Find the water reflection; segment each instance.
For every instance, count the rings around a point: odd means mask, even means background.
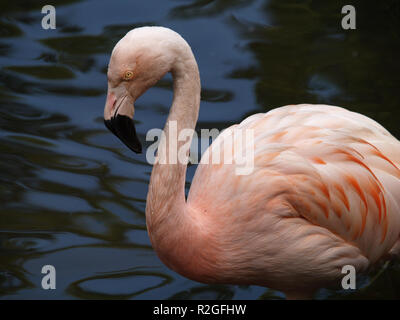
[[[133,271],[118,272],[85,278],[71,284],[68,289],[69,293],[74,296],[85,299],[125,299],[132,298],[141,294],[161,287],[168,284],[172,281],[172,277],[159,273],[144,272],[139,270],[131,270]]]
[[[255,112],[265,111],[280,105],[304,102],[338,104],[373,117],[399,137],[398,93],[400,68],[398,59],[400,48],[399,6],[397,1],[386,1],[381,5],[371,1],[357,1],[353,4],[358,8],[358,31],[351,33],[339,29],[340,3],[332,0],[322,3],[315,1],[253,1],[197,0],[185,2],[152,0],[144,2],[108,1],[52,1],[57,9],[57,30],[45,31],[40,28],[40,3],[33,1],[24,1],[23,7],[15,2],[0,4],[3,15],[0,19],[0,181],[0,294],[3,299],[18,298],[53,299],[57,298],[214,299],[282,299],[282,293],[256,287],[202,285],[183,278],[169,270],[160,262],[151,248],[146,232],[144,212],[147,187],[151,170],[144,157],[134,155],[104,128],[102,118],[106,89],[106,68],[112,47],[129,29],[144,25],[163,25],[175,29],[188,39],[199,62],[203,86],[201,111],[197,128],[222,129]],[[137,129],[142,142],[148,129],[163,126],[171,100],[171,78],[167,77],[137,102]],[[392,264],[369,286],[368,278],[363,290],[351,294],[326,290],[319,293],[319,298],[399,298],[400,271],[398,264]],[[57,269],[57,289],[54,293],[40,289],[41,266],[52,263]],[[196,166],[189,166],[187,182],[188,188]]]

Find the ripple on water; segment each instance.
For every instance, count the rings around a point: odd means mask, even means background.
[[[136,179],[132,179],[128,181],[115,181],[112,185],[113,189],[119,194],[124,197],[128,199],[132,198],[132,197],[141,199],[145,199],[146,198],[147,190],[147,185],[148,181]],[[136,190],[133,194],[132,190]]]
[[[85,200],[74,196],[57,194],[46,192],[30,191],[25,194],[26,199],[26,203],[34,206],[41,207],[45,207],[46,209],[70,213],[85,212],[93,210],[92,206]]]
[[[85,174],[78,174],[62,170],[46,169],[48,168],[40,170],[40,175],[41,179],[59,184],[81,189],[86,190],[90,189],[91,190],[98,188],[99,183],[98,178]]]
[[[44,139],[33,136],[17,135],[8,135],[7,138],[10,139],[16,140],[33,146],[40,147],[53,147],[56,145],[53,143],[49,142],[49,140],[44,140]]]
[[[13,66],[7,67],[7,69],[19,73],[42,79],[70,79],[75,78],[74,73],[67,68],[59,66],[49,66],[44,65],[40,66]]]
[[[103,164],[98,161],[86,158],[81,157],[77,157],[67,156],[64,155],[56,158],[51,164],[52,166],[60,169],[69,170],[77,172],[104,172],[105,168]]]
[[[138,271],[134,272],[124,272],[108,274],[86,278],[73,283],[68,289],[69,293],[75,296],[88,299],[105,298],[112,298],[116,299],[131,298],[169,283],[172,280],[167,276],[162,274],[150,273]]]
[[[22,280],[16,275],[12,272],[6,271],[0,271],[0,295],[5,294],[10,294],[12,295],[25,286],[24,281]]]
[[[99,202],[98,205],[99,207],[104,209],[111,214],[112,214],[119,218],[123,222],[129,224],[133,224],[143,226],[144,224],[144,211],[137,209],[136,202],[132,205],[131,203],[123,201],[120,199],[116,199],[112,201],[110,200],[104,200]]]
[[[86,245],[93,245],[99,242],[99,240],[74,233],[72,237],[70,232],[32,232],[27,230],[25,231],[4,231],[0,233],[0,238],[4,239],[2,245],[3,250],[7,250],[9,252],[24,252],[26,258],[31,254],[46,254],[55,251],[64,250],[68,248]]]
[[[123,244],[120,240],[109,242],[98,242],[94,244],[92,240],[82,237],[81,243],[33,255],[28,255],[19,261],[19,266],[31,271],[27,275],[29,281],[40,286],[42,275],[40,271],[43,265],[48,264],[54,265],[58,275],[63,275],[57,277],[57,290],[48,295],[47,290],[36,290],[32,287],[25,293],[25,297],[34,297],[38,299],[45,297],[56,299],[67,295],[79,298],[118,298],[119,293],[123,293],[121,298],[127,298],[127,286],[121,287],[124,281],[118,281],[113,285],[111,280],[125,279],[132,288],[128,295],[132,297],[170,283],[172,279],[168,272],[164,273],[164,268],[155,256],[150,248]],[[97,283],[93,282],[102,279],[109,279],[109,286],[101,288],[103,282]],[[107,290],[113,290],[112,295],[107,295]],[[150,280],[151,284],[146,285],[146,279]],[[86,285],[84,281],[92,281]],[[154,277],[160,280],[155,282]]]
[[[130,243],[138,244],[144,246],[151,246],[149,238],[146,229],[142,230],[134,229],[136,230],[132,230],[125,233],[125,236]]]

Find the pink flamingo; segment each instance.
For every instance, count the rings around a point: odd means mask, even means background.
[[[248,175],[236,175],[235,164],[217,165],[204,161],[214,152],[212,146],[223,143],[227,135],[221,134],[203,156],[195,174],[187,200],[184,194],[186,163],[168,164],[156,163],[153,168],[147,198],[146,219],[149,236],[154,249],[160,258],[168,267],[189,278],[200,282],[209,283],[260,285],[283,291],[288,298],[310,298],[317,288],[341,284],[343,265],[353,265],[357,273],[364,271],[384,258],[398,253],[400,246],[400,143],[387,130],[370,118],[336,106],[300,104],[281,107],[266,113],[255,114],[230,128],[253,129],[255,138],[254,153],[254,171]],[[108,93],[104,113],[106,126],[135,152],[142,152],[133,123],[134,101],[168,72],[172,72],[174,88],[173,102],[164,130],[166,137],[159,145],[158,154],[169,155],[170,121],[176,121],[178,132],[186,128],[194,129],[198,116],[200,101],[200,78],[197,64],[190,47],[180,35],[169,29],[161,27],[142,27],[128,32],[114,47],[108,69]],[[177,148],[188,142],[176,140]],[[221,153],[227,152],[225,145]]]

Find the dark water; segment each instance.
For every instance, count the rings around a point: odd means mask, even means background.
[[[240,121],[249,115],[283,105],[307,102],[340,105],[369,116],[379,121],[395,135],[400,138],[400,60],[400,7],[398,1],[351,1],[357,10],[357,30],[345,31],[340,28],[341,8],[346,3],[339,1],[223,0],[70,1],[66,0],[50,1],[57,8],[57,30],[41,29],[41,1],[17,0],[0,4],[0,200],[0,298],[5,299],[115,298],[154,299],[182,298],[231,299],[283,298],[281,293],[259,287],[211,286],[190,281],[170,271],[159,261],[151,247],[146,233],[144,211],[151,166],[146,163],[144,155],[135,155],[104,128],[102,117],[106,91],[106,68],[112,47],[129,29],[144,25],[163,25],[174,29],[189,41],[198,60],[203,85],[202,102],[198,128],[222,128]],[[136,103],[137,129],[142,140],[149,129],[163,127],[172,96],[171,81],[168,77]],[[322,290],[317,298],[400,298],[400,266],[393,263],[373,281],[366,279],[361,290],[355,294]],[[47,264],[55,265],[57,272],[57,290],[41,290],[41,267]],[[195,169],[192,165],[187,176],[188,188]]]

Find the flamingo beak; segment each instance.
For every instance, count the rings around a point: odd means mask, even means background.
[[[113,92],[108,92],[104,113],[104,122],[106,127],[113,133],[130,149],[136,153],[142,153],[142,146],[138,138],[133,120],[134,109],[133,105],[133,101],[126,95],[122,96],[121,98],[117,98],[117,95]]]

